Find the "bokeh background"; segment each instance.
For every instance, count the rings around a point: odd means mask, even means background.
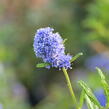
[[[77,82],[79,80],[84,80],[94,91],[99,89],[101,85],[99,82],[99,77],[95,69],[96,66],[100,67],[105,73],[108,81],[109,77],[109,0],[0,0],[0,109],[73,109],[72,102],[66,83],[63,72],[53,68],[49,70],[44,68],[36,68],[36,64],[41,62],[41,60],[36,58],[33,49],[33,41],[35,33],[38,28],[47,27],[49,26],[55,29],[55,31],[60,33],[64,40],[66,38],[68,39],[65,44],[66,48],[66,52],[72,54],[70,55],[75,55],[80,52],[83,52],[84,55],[74,62],[72,66],[73,69],[68,71],[77,97],[80,95],[81,88]]]

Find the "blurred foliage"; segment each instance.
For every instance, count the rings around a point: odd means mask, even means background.
[[[27,108],[30,103],[36,109],[44,109],[48,108],[52,109],[57,108],[62,109],[66,108],[71,109],[71,103],[69,95],[65,95],[68,93],[64,88],[58,88],[63,86],[66,84],[62,84],[64,80],[63,73],[57,69],[49,69],[51,70],[44,69],[40,69],[36,68],[36,64],[41,62],[41,60],[36,58],[33,49],[33,40],[35,33],[38,28],[49,26],[54,28],[56,32],[59,32],[64,39],[69,39],[65,43],[66,48],[66,52],[67,52],[73,55],[77,54],[79,52],[83,52],[84,56],[76,61],[73,65],[73,70],[69,72],[71,78],[74,83],[74,88],[77,93],[77,96],[80,90],[77,85],[76,80],[79,78],[86,80],[88,84],[94,89],[98,88],[102,85],[96,80],[100,81],[96,73],[88,69],[83,65],[90,56],[95,56],[95,54],[107,52],[108,58],[109,54],[109,31],[108,33],[109,25],[109,13],[108,15],[109,7],[109,1],[107,0],[48,0],[29,0],[25,1],[21,0],[1,0],[0,3],[0,62],[4,69],[4,70],[0,77],[0,83],[1,93],[0,104],[5,103],[11,107],[8,108],[21,108]],[[15,97],[11,97],[10,93],[14,93],[10,91],[13,84],[8,80],[13,80],[13,79],[19,83],[25,87],[27,98],[26,102],[23,97],[19,100],[14,100]],[[22,104],[17,107],[11,106],[11,104]],[[74,71],[78,70],[76,69],[80,69],[79,73]],[[3,82],[5,78],[7,82]],[[107,78],[109,73],[106,73]],[[4,96],[6,90],[6,96]],[[8,99],[4,98],[7,97]],[[54,101],[51,100],[54,99]]]
[[[16,82],[18,81],[15,79],[15,75],[13,74],[12,73],[10,68],[7,73],[7,70],[5,70],[3,65],[0,63],[0,96],[1,94],[0,99],[1,108],[0,109],[16,109],[14,108],[19,109],[19,108],[22,109],[29,109],[30,106],[26,103],[26,98],[24,101],[24,96],[25,92],[23,86]]]
[[[72,100],[69,96],[69,94],[67,94],[67,92],[64,88],[60,87],[59,87],[56,85],[52,85],[51,89],[50,87],[50,93],[51,91],[50,95],[51,96],[49,96],[44,100],[38,104],[35,108],[36,109],[46,109],[50,108],[54,109],[58,108],[56,109],[67,109],[65,108],[69,109],[72,108]],[[63,97],[63,93],[66,93],[66,95],[64,96]]]
[[[92,3],[87,6],[88,14],[86,20],[84,21],[84,25],[88,30],[87,35],[87,39],[90,40],[98,40],[105,43],[105,44],[109,45],[108,43],[109,37],[109,31],[108,33],[109,25],[109,17],[108,13],[109,9],[109,1],[107,0],[97,0],[95,1],[93,2],[95,3]]]

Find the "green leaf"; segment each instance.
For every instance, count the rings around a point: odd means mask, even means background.
[[[85,96],[86,100],[88,109],[95,109],[93,106],[93,104],[90,99],[86,94]]]
[[[63,45],[67,40],[69,39],[64,39],[63,41]]]
[[[81,53],[79,53],[72,58],[71,61],[72,62],[73,62],[78,58],[83,55],[82,51]]]
[[[88,109],[103,109],[101,108],[100,108],[92,102],[88,96],[86,94],[85,96],[86,100]]]
[[[80,96],[80,100],[78,101],[80,101],[79,108],[81,109],[83,105],[85,96],[85,92],[84,89],[83,89]]]
[[[36,65],[37,68],[41,68],[49,66],[51,64],[45,63],[40,63]]]
[[[79,83],[82,87],[84,89],[85,93],[95,105],[96,105],[100,108],[101,108],[100,104],[97,99],[92,92],[92,90],[86,85],[87,84],[82,81],[79,81]]]
[[[102,69],[96,68],[101,78],[101,82],[105,92],[106,97],[108,104],[106,105],[109,105],[109,86],[105,79],[105,77],[102,71],[100,70]]]
[[[101,68],[100,70],[97,66],[96,68],[102,80],[105,80],[105,77],[101,70]]]

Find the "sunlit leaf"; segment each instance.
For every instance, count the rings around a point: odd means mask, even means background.
[[[82,51],[81,53],[79,53],[72,58],[71,61],[72,62],[73,62],[78,58],[83,55]]]
[[[41,68],[49,66],[51,64],[45,63],[40,63],[36,65],[37,68]]]
[[[86,94],[85,96],[86,100],[88,109],[94,109],[93,104],[90,99]]]

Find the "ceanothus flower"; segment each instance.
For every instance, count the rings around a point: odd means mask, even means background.
[[[70,60],[73,58],[69,55],[61,54],[63,55],[59,55],[53,59],[51,65],[53,66],[51,67],[56,67],[57,69],[57,67],[61,68],[65,67],[66,69],[71,68],[71,65]]]
[[[51,65],[46,68],[50,67],[54,67],[59,68],[65,67],[66,69],[71,68],[71,64],[70,61],[72,57],[69,55],[65,55],[65,48],[63,43],[63,39],[61,37],[59,33],[53,33],[54,29],[49,27],[44,28],[38,29],[35,35],[33,47],[34,47],[34,51],[36,56],[43,59],[43,61],[50,64]]]

